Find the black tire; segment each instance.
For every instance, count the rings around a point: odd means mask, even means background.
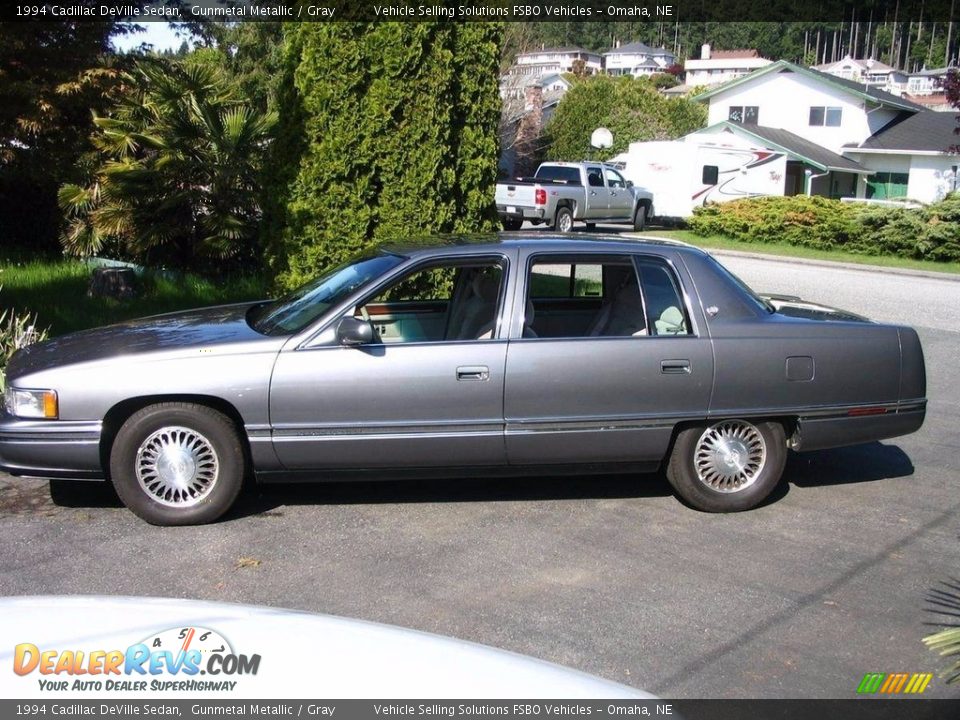
[[[708,512],[737,512],[754,508],[768,497],[781,480],[787,455],[784,428],[779,422],[755,422],[739,419],[731,419],[685,429],[680,432],[675,441],[666,472],[668,480],[681,498],[694,508]],[[758,442],[762,443],[762,461],[753,465],[756,471],[740,482],[742,488],[736,489],[737,483],[732,479],[728,481],[721,475],[712,475],[708,468],[703,480],[697,466],[698,447],[701,451],[701,462],[709,465],[712,457],[709,449],[711,441],[718,436],[728,438],[737,432],[743,433],[742,446],[747,453],[755,452]],[[735,447],[732,462],[742,462],[739,447]],[[726,490],[714,489],[723,486]]]
[[[573,229],[573,223],[574,223],[572,211],[567,207],[561,207],[556,212],[554,222],[554,229],[555,231],[564,233],[569,232]]]
[[[515,218],[504,218],[502,222],[503,228],[508,231],[513,231],[520,230],[522,226],[523,220]]]
[[[645,230],[647,217],[646,218],[647,209],[645,204],[639,204],[634,215],[633,225],[635,231],[641,231]]]
[[[223,414],[206,406],[182,402],[167,402],[148,406],[133,414],[121,427],[111,448],[110,461],[111,479],[119,497],[130,510],[149,523],[156,525],[193,525],[209,523],[219,518],[233,505],[242,487],[247,467],[242,439],[236,425]],[[173,457],[179,464],[179,473],[191,472],[190,478],[197,483],[189,492],[163,485],[164,462],[168,475],[178,471],[170,468],[171,463],[159,453],[152,453],[157,462],[150,464],[151,450],[166,445],[184,453]],[[138,454],[142,446],[144,450],[143,483],[138,477]],[[194,448],[200,446],[199,456],[191,455],[188,446]]]
[[[587,230],[594,230],[596,226],[596,224],[592,222],[588,222],[584,224]]]

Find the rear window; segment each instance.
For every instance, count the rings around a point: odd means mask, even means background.
[[[541,166],[537,171],[535,177],[540,180],[564,182],[568,184],[580,185],[580,170],[576,167],[554,166]]]

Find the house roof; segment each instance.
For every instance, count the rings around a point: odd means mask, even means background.
[[[612,48],[604,53],[604,55],[627,54],[644,54],[654,56],[666,56],[675,57],[672,52],[667,51],[664,47],[656,48],[651,47],[639,41],[626,44],[616,48]]]
[[[522,53],[518,53],[517,57],[526,56],[531,56],[545,54],[559,54],[582,53],[599,56],[599,53],[594,52],[578,46],[569,46],[565,47],[557,47],[555,48],[547,47],[540,49],[530,50]]]
[[[746,125],[729,121],[724,121],[708,128],[707,130],[726,129],[738,135],[745,136],[768,146],[786,153],[792,160],[799,160],[823,171],[837,171],[861,173],[865,174],[871,172],[852,159],[842,156],[786,130],[758,125]]]
[[[957,67],[943,67],[941,68],[925,69],[909,74],[913,77],[934,77],[945,76],[948,72],[957,70]]]
[[[840,60],[814,66],[814,69],[826,72],[831,68],[843,64],[852,63],[857,66],[862,70],[874,73],[883,73],[898,72],[895,68],[877,60],[871,59],[858,59],[848,55]]]
[[[904,110],[915,111],[923,110],[921,106],[873,87],[866,86],[860,83],[835,76],[815,69],[802,66],[783,60],[779,60],[739,78],[730,81],[698,95],[693,99],[703,101],[765,75],[786,71],[793,72],[816,80],[824,84],[829,85],[876,104]]]
[[[899,150],[907,152],[948,152],[950,147],[960,144],[960,137],[954,131],[958,126],[956,114],[949,112],[941,112],[925,109],[924,111],[909,115],[905,114],[885,126],[858,146],[849,148],[849,152],[855,152],[859,149],[872,150]]]
[[[732,50],[710,50],[710,59],[740,59],[757,58],[761,57],[756,49],[734,49]]]

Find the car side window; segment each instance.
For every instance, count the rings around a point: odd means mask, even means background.
[[[651,334],[658,336],[670,335],[674,336],[691,334],[691,326],[676,278],[673,272],[665,262],[649,258],[637,258],[636,263],[650,323]]]
[[[388,344],[457,341],[479,341],[492,339],[495,335],[504,269],[500,260],[455,261],[427,266],[415,270],[368,298],[355,308],[354,315],[371,323],[377,343]]]
[[[647,322],[637,275],[629,255],[617,256],[584,256],[580,257],[538,256],[532,260],[528,271],[526,312],[524,317],[523,338],[568,338],[641,336],[648,333]]]
[[[604,187],[604,181],[601,172],[599,168],[588,168],[587,175],[588,181],[588,185],[592,187]]]
[[[607,168],[604,171],[607,181],[607,185],[612,188],[626,188],[626,183],[623,177],[617,171]]]
[[[534,256],[529,266],[523,332],[524,338],[568,338],[674,336],[691,334],[691,325],[677,280],[670,266],[662,259],[630,256],[572,256]]]

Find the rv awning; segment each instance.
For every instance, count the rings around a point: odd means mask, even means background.
[[[736,135],[785,153],[789,160],[799,161],[825,172],[830,171],[864,174],[873,174],[873,170],[868,169],[850,158],[842,156],[786,130],[758,125],[746,125],[729,121],[723,121],[701,132],[714,133],[728,131]]]

